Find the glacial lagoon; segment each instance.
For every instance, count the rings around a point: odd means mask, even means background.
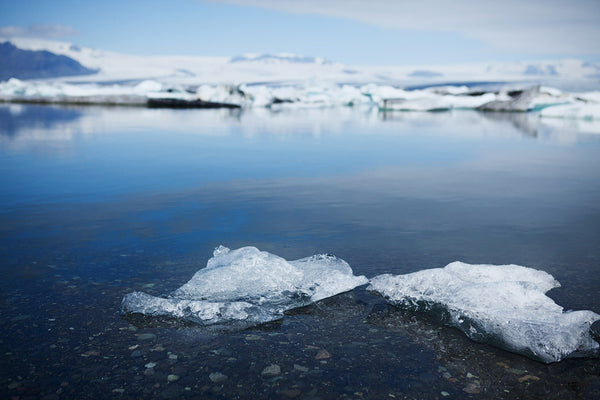
[[[599,359],[581,358],[547,364],[467,338],[463,333],[423,314],[395,307],[362,287],[285,311],[285,317],[254,326],[205,328],[184,319],[122,314],[121,301],[128,294],[141,291],[157,298],[176,291],[205,266],[219,245],[234,249],[252,246],[293,261],[315,254],[331,254],[348,263],[355,276],[401,275],[441,267],[455,261],[476,264],[517,264],[549,273],[561,284],[546,294],[564,309],[600,312],[600,137],[589,121],[539,118],[533,113],[488,113],[455,110],[446,112],[383,112],[369,107],[286,110],[169,110],[137,108],[70,107],[0,104],[0,238],[1,281],[0,394],[3,398],[232,398],[366,399],[475,398],[597,398],[600,394]]]

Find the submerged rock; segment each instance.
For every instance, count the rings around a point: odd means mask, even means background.
[[[138,340],[143,341],[152,340],[156,339],[156,335],[151,333],[144,333],[137,336]]]
[[[228,378],[227,376],[220,372],[215,372],[210,374],[209,373],[209,378],[212,382],[217,384],[225,382]]]
[[[280,375],[281,374],[281,370],[280,366],[275,364],[271,364],[263,369],[262,374],[261,372],[262,375],[267,377]]]

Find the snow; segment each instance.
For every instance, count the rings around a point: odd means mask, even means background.
[[[459,329],[472,339],[492,344],[533,358],[548,363],[571,357],[596,356],[600,355],[600,345],[590,337],[589,331],[591,323],[600,319],[600,315],[590,311],[565,311],[544,293],[560,285],[551,275],[543,271],[516,265],[471,265],[455,261],[443,268],[429,269],[405,275],[380,275],[372,279],[368,289],[382,295],[391,303],[399,307],[428,313],[438,317],[445,323]]]
[[[139,313],[152,316],[168,316],[188,320],[202,325],[223,324],[238,322],[249,324],[262,323],[282,318],[284,311],[306,305],[350,290],[368,282],[364,276],[354,276],[350,267],[345,261],[329,255],[317,255],[289,262],[278,256],[250,247],[233,250],[220,246],[215,251],[205,268],[201,269],[185,284],[166,297],[157,297],[141,292],[136,292],[126,295],[122,302],[122,310],[126,313]]]
[[[592,82],[597,70],[595,65],[578,60],[554,60],[530,62],[483,63],[444,65],[399,65],[389,66],[347,65],[328,61],[323,58],[284,53],[276,54],[246,54],[238,57],[182,56],[137,56],[78,46],[65,42],[28,38],[0,39],[0,41],[9,40],[19,48],[29,50],[46,50],[71,57],[86,67],[101,70],[97,75],[72,77],[68,81],[87,82],[106,82],[132,79],[141,80],[160,80],[164,83],[196,85],[207,84],[217,85],[221,84],[238,85],[244,83],[268,82],[272,83],[289,82],[307,82],[316,79],[338,84],[349,83],[364,85],[370,83],[399,85],[414,84],[437,84],[445,82],[536,82],[543,81],[553,86],[570,81]],[[435,71],[435,74],[415,74],[415,71]],[[532,71],[541,71],[544,73],[531,75]]]

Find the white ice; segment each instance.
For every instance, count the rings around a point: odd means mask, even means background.
[[[0,82],[0,101],[27,101],[130,104],[143,105],[148,98],[173,98],[235,104],[244,107],[269,107],[274,109],[313,108],[366,105],[377,106],[391,110],[414,111],[431,111],[457,109],[473,109],[487,105],[491,108],[506,111],[537,111],[552,105],[553,110],[544,111],[542,116],[556,116],[581,119],[597,118],[598,92],[568,94],[544,85],[527,98],[516,101],[508,96],[506,91],[489,90],[478,94],[470,93],[471,89],[462,85],[438,86],[445,82],[478,82],[489,81],[506,82],[511,89],[526,89],[535,83],[583,88],[598,88],[597,65],[575,60],[549,61],[530,63],[491,63],[452,65],[350,66],[313,57],[305,57],[292,54],[263,55],[259,54],[233,57],[161,56],[144,57],[110,52],[73,45],[69,43],[25,38],[12,38],[13,43],[22,49],[46,50],[73,58],[86,67],[99,70],[96,74],[73,77],[24,81],[14,80]],[[415,85],[431,88],[420,90],[405,90],[399,87]],[[418,75],[414,71],[438,71],[429,77]]]
[[[432,111],[462,109],[478,109],[500,111],[541,112],[541,116],[584,119],[600,119],[600,110],[597,92],[577,93],[570,94],[550,87],[525,87],[521,95],[511,98],[506,90],[472,93],[464,86],[433,87],[419,90],[407,90],[392,86],[376,84],[354,85],[344,84],[340,85],[324,80],[307,81],[302,83],[274,85],[266,84],[203,84],[192,87],[181,84],[168,84],[159,79],[149,80],[133,83],[111,84],[83,83],[70,83],[59,80],[19,80],[13,78],[0,83],[0,101],[39,101],[65,103],[105,103],[143,105],[149,98],[172,98],[234,104],[245,108],[296,109],[356,106],[378,107],[384,110],[411,111]]]
[[[578,119],[593,121],[591,120],[600,120],[600,102],[596,103],[588,102],[578,102],[567,104],[554,106],[543,109],[540,114],[542,117],[551,118]]]
[[[331,296],[348,291],[367,282],[365,276],[354,276],[350,267],[345,261],[329,255],[317,255],[289,262],[278,256],[250,247],[233,250],[220,246],[215,251],[205,268],[201,269],[185,284],[166,297],[157,297],[141,292],[136,292],[126,295],[122,302],[122,311],[126,313],[138,313],[153,316],[169,316],[192,321],[203,325],[222,324],[238,321],[246,323],[263,323],[281,318],[286,310],[304,306]]]
[[[496,345],[547,363],[559,361],[567,357],[598,356],[600,346],[589,334],[590,325],[600,317],[592,311],[565,311],[544,293],[560,285],[549,273],[516,265],[471,265],[455,261],[443,268],[430,269],[404,275],[380,275],[372,279],[368,289],[382,295],[391,303],[400,307],[430,313],[449,325],[461,330],[472,339]]]
[[[170,94],[163,90],[163,85],[159,82],[151,80],[145,80],[135,84],[119,84],[101,85],[93,83],[75,84],[50,80],[29,81],[12,78],[7,81],[0,82],[0,100],[10,101],[15,99],[34,100],[40,100],[52,102],[76,102],[87,101],[94,103],[112,102],[117,103],[128,102],[143,103],[148,97],[166,97]],[[162,95],[157,96],[158,92]]]

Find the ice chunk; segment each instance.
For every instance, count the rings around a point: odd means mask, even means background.
[[[574,104],[557,105],[543,109],[540,114],[542,117],[546,117],[570,119],[595,120],[600,120],[600,103],[590,103],[578,102]]]
[[[434,97],[427,97],[415,99],[384,99],[380,104],[380,109],[385,110],[410,111],[441,111],[450,110],[452,107],[452,103],[447,101],[443,96],[436,96]]]
[[[454,262],[442,268],[424,270],[406,275],[381,275],[372,279],[368,290],[380,293],[391,303],[400,307],[428,313],[440,318],[444,323],[462,330],[471,339],[492,344],[533,358],[547,363],[559,361],[568,357],[598,356],[600,345],[592,339],[589,331],[591,323],[600,319],[600,315],[590,311],[565,311],[544,293],[560,285],[549,273],[516,265],[472,265],[459,262]]]
[[[566,104],[574,101],[575,99],[572,95],[565,93],[555,88],[537,85],[527,89],[502,92],[499,94],[497,99],[487,102],[475,107],[477,109],[483,111],[521,112],[535,111],[539,111],[549,107],[561,104]]]
[[[329,255],[317,255],[289,262],[278,256],[250,247],[233,250],[220,246],[214,252],[206,267],[200,270],[185,284],[166,297],[157,297],[141,292],[136,292],[126,295],[122,302],[122,312],[127,313],[139,313],[152,316],[169,316],[192,321],[203,325],[224,324],[235,321],[243,321],[250,324],[267,322],[281,318],[286,310],[304,306],[316,301],[348,291],[369,281],[363,276],[354,276],[350,267],[345,261]]]
[[[133,87],[133,92],[140,95],[145,95],[149,93],[162,91],[163,88],[161,83],[153,80],[144,80]]]
[[[540,93],[541,86],[538,85],[525,90],[518,91],[508,100],[494,100],[479,106],[478,109],[484,111],[494,111],[525,112],[531,110],[534,100]]]
[[[457,87],[449,86],[428,88],[420,90],[403,90],[390,87],[369,85],[363,88],[363,92],[377,102],[380,109],[384,110],[411,111],[439,111],[455,109],[473,109],[494,101],[498,101],[504,98],[492,92],[470,93],[467,87]]]

